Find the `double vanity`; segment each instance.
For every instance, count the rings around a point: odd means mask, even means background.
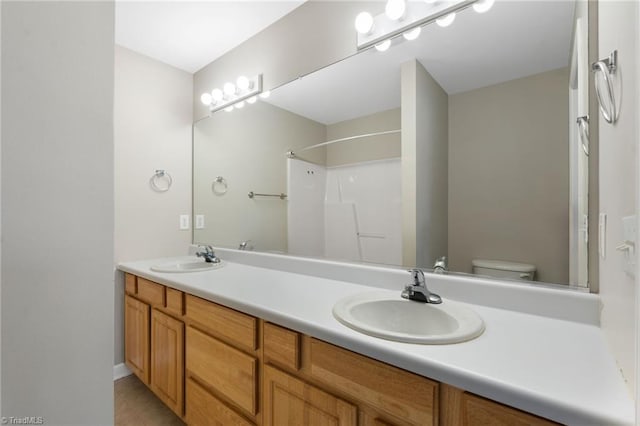
[[[635,408],[598,324],[600,299],[595,295],[530,284],[515,285],[496,280],[429,274],[425,277],[429,290],[442,296],[442,304],[429,304],[403,299],[400,293],[412,280],[405,270],[229,250],[216,251],[223,261],[213,266],[194,256],[121,263],[118,268],[125,272],[125,356],[127,365],[179,416],[189,424],[259,425],[314,424],[360,425],[405,425],[556,424],[597,425],[633,424]]]

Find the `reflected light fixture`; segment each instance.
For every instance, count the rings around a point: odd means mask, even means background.
[[[450,25],[454,22],[456,15],[455,11],[441,18],[437,19],[436,20],[437,25],[441,27],[446,27]]]
[[[384,52],[384,51],[388,50],[391,44],[391,40],[389,39],[386,40],[376,45],[375,44],[375,49],[380,52]]]
[[[370,34],[374,27],[374,22],[373,17],[370,13],[366,12],[362,12],[356,16],[355,25],[356,31],[361,34]]]
[[[359,51],[375,46],[378,51],[386,51],[390,46],[390,41],[402,35],[405,40],[414,40],[420,36],[421,27],[436,21],[440,27],[450,26],[454,21],[457,12],[472,6],[476,12],[483,13],[489,10],[496,0],[428,0],[418,1],[396,0],[387,0],[384,13],[373,16],[366,12],[361,12],[356,16],[355,25],[357,33],[357,47]]]
[[[228,112],[232,111],[236,108],[243,108],[246,99],[248,103],[255,103],[258,95],[262,94],[262,74],[250,78],[243,76],[238,77],[235,84],[229,82],[225,83],[222,89],[218,88],[213,89],[210,93],[203,93],[200,98],[202,103],[208,106],[210,113],[223,109]]]
[[[399,20],[403,18],[406,12],[406,4],[405,0],[388,0],[385,7],[385,13],[388,18],[395,21]]]
[[[479,1],[473,4],[473,9],[478,13],[484,13],[491,9],[495,1],[496,0],[479,0]]]
[[[264,91],[266,92],[262,92],[259,96],[264,99],[268,98],[270,95],[270,91]]]
[[[406,40],[411,41],[417,39],[421,33],[421,28],[419,25],[418,27],[403,33],[403,36]]]

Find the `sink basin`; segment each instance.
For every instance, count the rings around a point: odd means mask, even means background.
[[[370,292],[353,295],[340,300],[334,305],[333,314],[337,320],[348,327],[365,334],[384,339],[410,343],[429,344],[447,344],[463,342],[476,338],[484,331],[484,322],[478,314],[463,305],[444,299],[442,304],[428,304],[402,299],[399,291],[396,293],[388,292]]]
[[[216,263],[208,263],[203,260],[183,261],[169,262],[152,266],[150,269],[155,272],[176,273],[180,273],[204,271],[218,269],[224,266],[224,262]]]

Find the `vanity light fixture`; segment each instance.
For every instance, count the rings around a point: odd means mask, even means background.
[[[403,35],[406,40],[414,40],[419,36],[421,27],[436,21],[440,26],[445,27],[452,24],[455,19],[455,13],[471,6],[477,13],[484,13],[492,7],[496,0],[428,0],[417,2],[408,2],[404,0],[387,0],[385,12],[373,17],[368,12],[362,12],[356,17],[357,43],[358,50],[363,50],[375,46],[377,50],[384,51],[389,48],[391,39]]]
[[[235,84],[230,82],[225,83],[222,89],[216,88],[209,93],[205,93],[201,95],[201,99],[202,103],[208,106],[211,113],[223,109],[228,112],[233,111],[234,108],[243,108],[245,99],[249,103],[255,103],[258,95],[262,95],[262,74],[250,78],[243,76],[238,77]],[[248,100],[253,99],[253,102]]]

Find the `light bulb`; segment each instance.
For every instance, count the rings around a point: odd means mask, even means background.
[[[473,9],[478,13],[484,13],[491,9],[495,1],[496,0],[481,0],[473,4]]]
[[[410,41],[418,38],[421,32],[421,27],[417,27],[413,29],[402,34],[405,39]]]
[[[211,104],[213,100],[212,96],[208,93],[203,93],[201,96],[201,102],[205,105],[211,105]]]
[[[391,40],[389,39],[386,40],[376,45],[375,44],[375,49],[380,52],[384,52],[384,51],[388,50],[391,44]]]
[[[266,92],[262,92],[259,96],[264,99],[268,98],[270,95],[270,91],[264,91]]]
[[[245,76],[241,76],[237,78],[236,84],[239,90],[244,91],[248,90],[250,87],[250,83],[249,79]]]
[[[450,25],[454,22],[457,13],[453,12],[443,17],[436,20],[437,24],[442,27],[446,27]]]
[[[227,82],[223,87],[224,94],[228,96],[230,96],[235,95],[236,91],[236,87],[233,83]]]
[[[406,5],[405,0],[388,0],[385,9],[385,13],[389,19],[394,20],[400,20],[404,16],[406,9]]]
[[[232,106],[226,107],[224,110],[224,111],[229,112],[233,111],[234,107],[233,104]]]
[[[217,102],[216,103],[224,99],[224,95],[221,89],[216,88],[212,90],[211,94],[213,101]]]
[[[241,101],[237,103],[233,106],[238,109],[243,108],[245,103],[243,102],[245,101]]]
[[[252,104],[254,104],[257,100],[257,96],[253,96],[247,99],[247,103]]]
[[[355,20],[355,28],[357,32],[364,35],[369,34],[372,32],[374,24],[373,18],[371,14],[367,12],[362,12],[358,14]]]

